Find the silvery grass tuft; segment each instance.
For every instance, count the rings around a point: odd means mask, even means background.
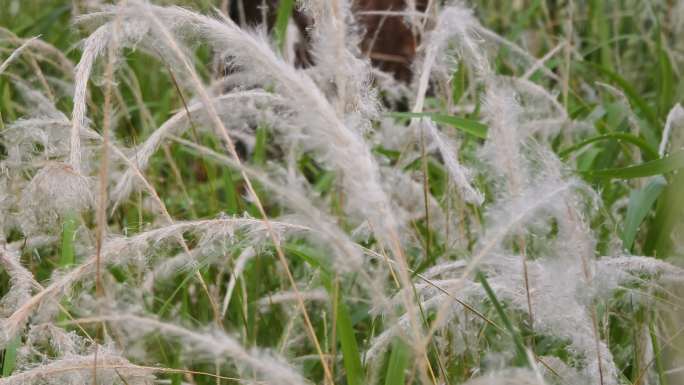
[[[462,1],[407,1],[404,8],[384,10],[383,17],[402,17],[415,40],[412,83],[405,84],[382,72],[359,47],[365,32],[351,0],[296,1],[296,10],[311,22],[305,33],[313,63],[296,66],[291,45],[282,53],[264,26],[241,25],[220,12],[134,0],[103,4],[92,2],[84,13],[74,2],[74,30],[83,34],[77,61],[40,37],[21,37],[1,27],[0,76],[11,100],[12,120],[2,115],[0,133],[0,347],[3,351],[1,384],[126,384],[179,383],[358,384],[664,384],[668,375],[663,353],[679,333],[672,332],[684,271],[653,250],[648,239],[630,243],[620,234],[629,226],[657,222],[647,214],[664,188],[655,216],[664,215],[681,175],[602,184],[591,178],[592,165],[638,160],[673,171],[681,167],[683,108],[673,100],[650,119],[649,106],[628,87],[573,79],[581,35],[568,24],[560,42],[545,55],[531,50],[541,42],[507,38],[487,27],[493,10],[472,8]],[[681,52],[663,50],[660,65],[681,59]],[[623,140],[604,152],[590,145],[617,138]],[[246,2],[238,1],[235,9],[243,13]],[[612,97],[603,106],[598,94]],[[602,63],[614,59],[599,53]]]

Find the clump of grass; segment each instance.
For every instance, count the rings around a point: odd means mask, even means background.
[[[278,15],[274,32],[239,24],[217,9],[156,5],[138,0],[60,7],[34,20],[31,6],[9,8],[18,18],[0,29],[0,285],[1,384],[283,383],[288,384],[662,384],[678,382],[677,340],[681,318],[680,218],[682,99],[684,89],[675,87],[682,55],[666,2],[654,2],[648,12],[629,14],[622,3],[589,2],[586,11],[572,3],[552,8],[541,2],[470,6],[458,1],[406,2],[406,9],[377,10],[385,17],[403,17],[417,44],[413,81],[406,84],[377,69],[359,47],[365,31],[356,19],[354,3],[344,0],[306,0],[294,6],[312,22],[305,37],[313,61],[303,69],[294,60],[295,29],[288,26],[294,2],[267,5]],[[67,21],[73,16],[72,34],[62,38],[45,30],[52,19]],[[657,82],[642,75],[648,68],[658,68]]]

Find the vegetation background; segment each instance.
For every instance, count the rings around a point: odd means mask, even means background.
[[[118,11],[99,1],[0,0],[0,248],[1,384],[46,383],[218,383],[461,384],[684,384],[681,281],[684,232],[684,111],[680,105],[684,97],[684,1],[669,0],[359,1],[152,1],[159,9],[131,0]],[[164,6],[179,5],[205,16],[228,13],[239,27],[265,38],[265,43],[236,31]],[[87,49],[96,52],[92,74],[82,73]],[[164,128],[166,137],[143,152],[140,148]],[[101,25],[111,26],[99,40],[88,40]],[[84,150],[74,150],[73,126]]]

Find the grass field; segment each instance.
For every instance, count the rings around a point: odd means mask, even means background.
[[[271,25],[241,25],[239,14],[244,1],[170,1],[0,0],[0,384],[233,384],[460,385],[594,384],[673,385],[684,383],[683,336],[684,164],[684,0],[622,0],[408,1],[399,8],[378,9],[381,22],[400,17],[417,42],[408,82],[376,68],[359,45],[365,34],[358,2],[350,0],[264,0],[273,16]],[[296,59],[304,38],[293,22],[293,12],[307,17],[308,66]]]

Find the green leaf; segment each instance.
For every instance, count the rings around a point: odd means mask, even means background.
[[[274,27],[274,33],[277,46],[281,52],[283,51],[285,42],[285,35],[286,37],[288,23],[294,7],[294,0],[280,0],[277,11],[276,20]]]
[[[611,38],[610,23],[605,23],[606,8],[603,0],[591,0],[589,3],[591,19],[591,26],[592,30],[591,34],[598,37],[600,47],[599,52],[601,65],[606,68],[614,68],[611,53],[610,36]]]
[[[333,273],[324,262],[325,258],[315,249],[307,246],[290,243],[286,243],[284,247],[288,254],[301,259],[312,267],[321,269],[321,278],[330,295],[335,301],[336,327],[338,337],[342,348],[343,362],[346,373],[348,385],[362,385],[364,382],[364,373],[351,317],[348,309],[345,303],[340,297],[338,285],[334,284],[332,277]]]
[[[452,87],[452,99],[454,104],[458,103],[465,92],[467,79],[466,74],[466,67],[464,63],[460,61],[458,68],[452,77],[451,83]]]
[[[388,115],[397,118],[414,118],[427,117],[431,119],[436,123],[450,125],[464,132],[482,139],[487,139],[487,126],[484,124],[474,120],[459,117],[450,115],[435,113],[429,113],[393,112]]]
[[[328,268],[325,263],[325,258],[319,255],[316,250],[311,247],[299,244],[291,243],[287,243],[283,245],[283,249],[289,254],[302,260],[308,264],[312,267],[316,268],[320,268],[325,275],[326,275],[325,279],[329,280],[332,272]]]
[[[659,157],[658,152],[644,140],[632,134],[621,132],[613,132],[605,134],[594,136],[581,141],[563,150],[559,151],[559,155],[561,158],[565,158],[572,153],[594,142],[606,140],[621,140],[633,144],[641,149],[644,156],[649,159],[654,159]]]
[[[158,315],[161,316],[165,314],[165,312],[171,308],[173,299],[183,290],[189,281],[195,277],[200,268],[199,266],[187,271],[186,275],[183,279],[174,290],[171,294],[163,303],[157,312]]]
[[[385,385],[405,385],[405,373],[409,358],[409,348],[407,344],[399,338],[396,338],[393,343],[385,380]]]
[[[225,212],[229,214],[237,214],[240,209],[239,195],[238,188],[234,179],[234,173],[232,170],[226,169],[222,178],[225,183],[224,185],[225,191],[225,196],[223,200]],[[210,185],[213,191],[215,190],[212,183]]]
[[[661,385],[667,385],[667,376],[664,369],[664,365],[662,361],[661,353],[661,349],[659,345],[658,340],[657,334],[655,328],[655,321],[652,320],[649,324],[649,333],[651,338],[652,348],[654,355],[655,366],[658,377],[658,383]]]
[[[666,115],[673,104],[674,98],[674,85],[678,83],[674,78],[671,61],[667,52],[663,47],[663,39],[660,24],[657,31],[656,48],[658,56],[658,109],[661,115],[662,116]]]
[[[65,217],[62,225],[61,242],[61,246],[59,263],[59,267],[63,269],[67,268],[75,264],[75,256],[74,247],[76,231],[78,224],[76,213],[68,213]],[[58,318],[59,321],[64,321],[67,319],[67,315],[64,311],[60,311]],[[68,301],[62,300],[63,305]]]
[[[39,34],[51,35],[55,32],[52,26],[56,25],[61,17],[67,14],[71,11],[71,4],[65,4],[57,7],[49,7],[43,8],[46,12],[38,18],[27,23],[22,27],[18,28],[15,32],[18,36],[34,34],[36,32]]]
[[[61,244],[61,249],[59,265],[62,268],[70,266],[75,263],[74,248],[74,239],[77,226],[77,219],[76,214],[67,214],[62,225]]]
[[[648,121],[652,127],[660,127],[660,122],[656,112],[632,85],[629,81],[626,80],[616,73],[604,67],[588,62],[582,62],[580,65],[586,66],[602,75],[623,91],[632,104],[638,108]]]
[[[585,151],[580,154],[576,159],[577,163],[577,170],[581,172],[583,171],[587,171],[592,169],[595,161],[600,154],[602,150],[596,147],[592,147]]]
[[[626,179],[645,177],[664,174],[684,167],[684,150],[678,150],[670,155],[659,159],[632,166],[620,168],[612,168],[586,171],[581,173],[586,176],[592,178],[605,178],[609,179],[613,178]]]
[[[320,194],[329,191],[333,186],[335,180],[336,174],[330,171],[326,171],[322,173],[322,175],[316,182],[314,185],[314,191]]]
[[[343,359],[348,385],[362,385],[364,382],[364,377],[363,368],[361,363],[361,359],[351,318],[347,307],[341,299],[339,295],[339,288],[336,287],[335,303],[336,307],[336,320],[337,332],[342,349]]]
[[[525,28],[530,28],[530,20],[537,20],[541,15],[538,16],[535,14],[540,13],[541,7],[542,0],[533,0],[528,3],[522,10],[516,12],[516,18],[515,16],[511,27],[510,37],[511,41],[516,41],[519,35],[525,31]]]
[[[4,356],[2,370],[2,377],[9,377],[13,371],[16,365],[16,360],[17,350],[19,346],[21,337],[17,336],[8,343],[4,352]]]
[[[643,247],[643,254],[662,258],[670,254],[673,246],[673,240],[681,236],[681,227],[677,225],[684,214],[684,197],[681,192],[684,191],[684,173],[677,173],[669,181],[657,202],[656,214],[653,220],[649,224],[648,234]]]
[[[494,306],[497,313],[504,324],[504,326],[509,333],[515,343],[517,354],[516,358],[519,364],[530,366],[527,354],[522,337],[508,317],[503,307],[497,298],[494,292],[486,279],[485,275],[482,272],[478,272],[477,277],[481,283],[489,299]]]
[[[632,246],[640,225],[667,184],[667,181],[661,176],[657,176],[647,185],[642,189],[633,191],[630,195],[622,236],[623,246],[626,250],[631,250]]]
[[[253,160],[254,164],[260,166],[265,164],[266,157],[266,153],[267,131],[265,127],[259,126],[256,131],[255,143],[253,153]]]

